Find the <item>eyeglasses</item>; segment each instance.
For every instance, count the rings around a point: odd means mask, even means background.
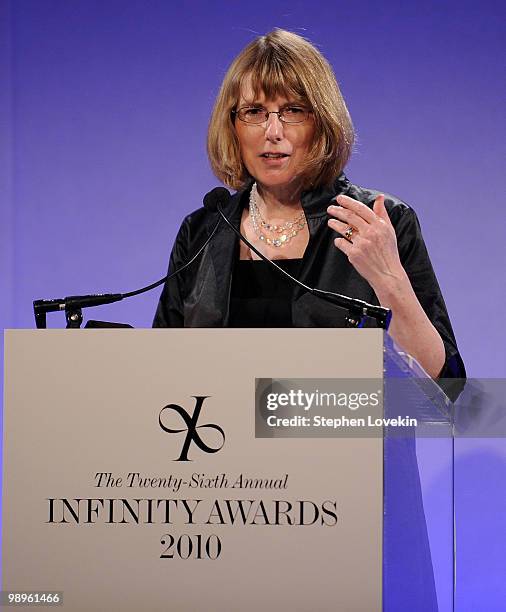
[[[245,123],[254,124],[261,124],[267,122],[270,114],[277,114],[280,121],[289,124],[296,124],[301,123],[307,120],[311,111],[302,107],[296,106],[287,106],[278,111],[268,111],[262,107],[255,107],[249,106],[247,107],[243,107],[237,110],[233,110],[232,114]]]

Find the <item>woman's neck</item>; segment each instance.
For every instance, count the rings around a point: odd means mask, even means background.
[[[302,191],[300,183],[287,186],[275,187],[265,187],[257,182],[257,191],[259,198],[259,206],[265,209],[266,214],[270,217],[291,217],[293,212],[301,209],[301,193]]]

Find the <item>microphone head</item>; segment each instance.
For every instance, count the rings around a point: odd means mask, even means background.
[[[218,204],[225,205],[229,201],[232,196],[226,188],[220,187],[216,187],[211,191],[204,196],[203,203],[205,209],[210,212],[216,212]]]

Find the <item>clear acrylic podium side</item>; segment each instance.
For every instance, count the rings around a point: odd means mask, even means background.
[[[415,419],[417,424],[410,428],[384,428],[384,516],[383,539],[383,612],[406,610],[412,612],[452,612],[454,605],[454,553],[455,549],[453,475],[453,449],[451,403],[438,385],[409,357],[397,349],[389,336],[384,334],[384,366],[385,418],[394,418],[400,416]]]

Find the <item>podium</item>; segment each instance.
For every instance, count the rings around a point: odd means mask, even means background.
[[[5,332],[5,399],[4,403],[2,585],[5,594],[58,594],[58,606],[67,610],[178,611],[377,611],[444,612],[453,608],[453,558],[452,455],[450,407],[442,391],[379,329],[167,329],[163,330],[20,330]]]

